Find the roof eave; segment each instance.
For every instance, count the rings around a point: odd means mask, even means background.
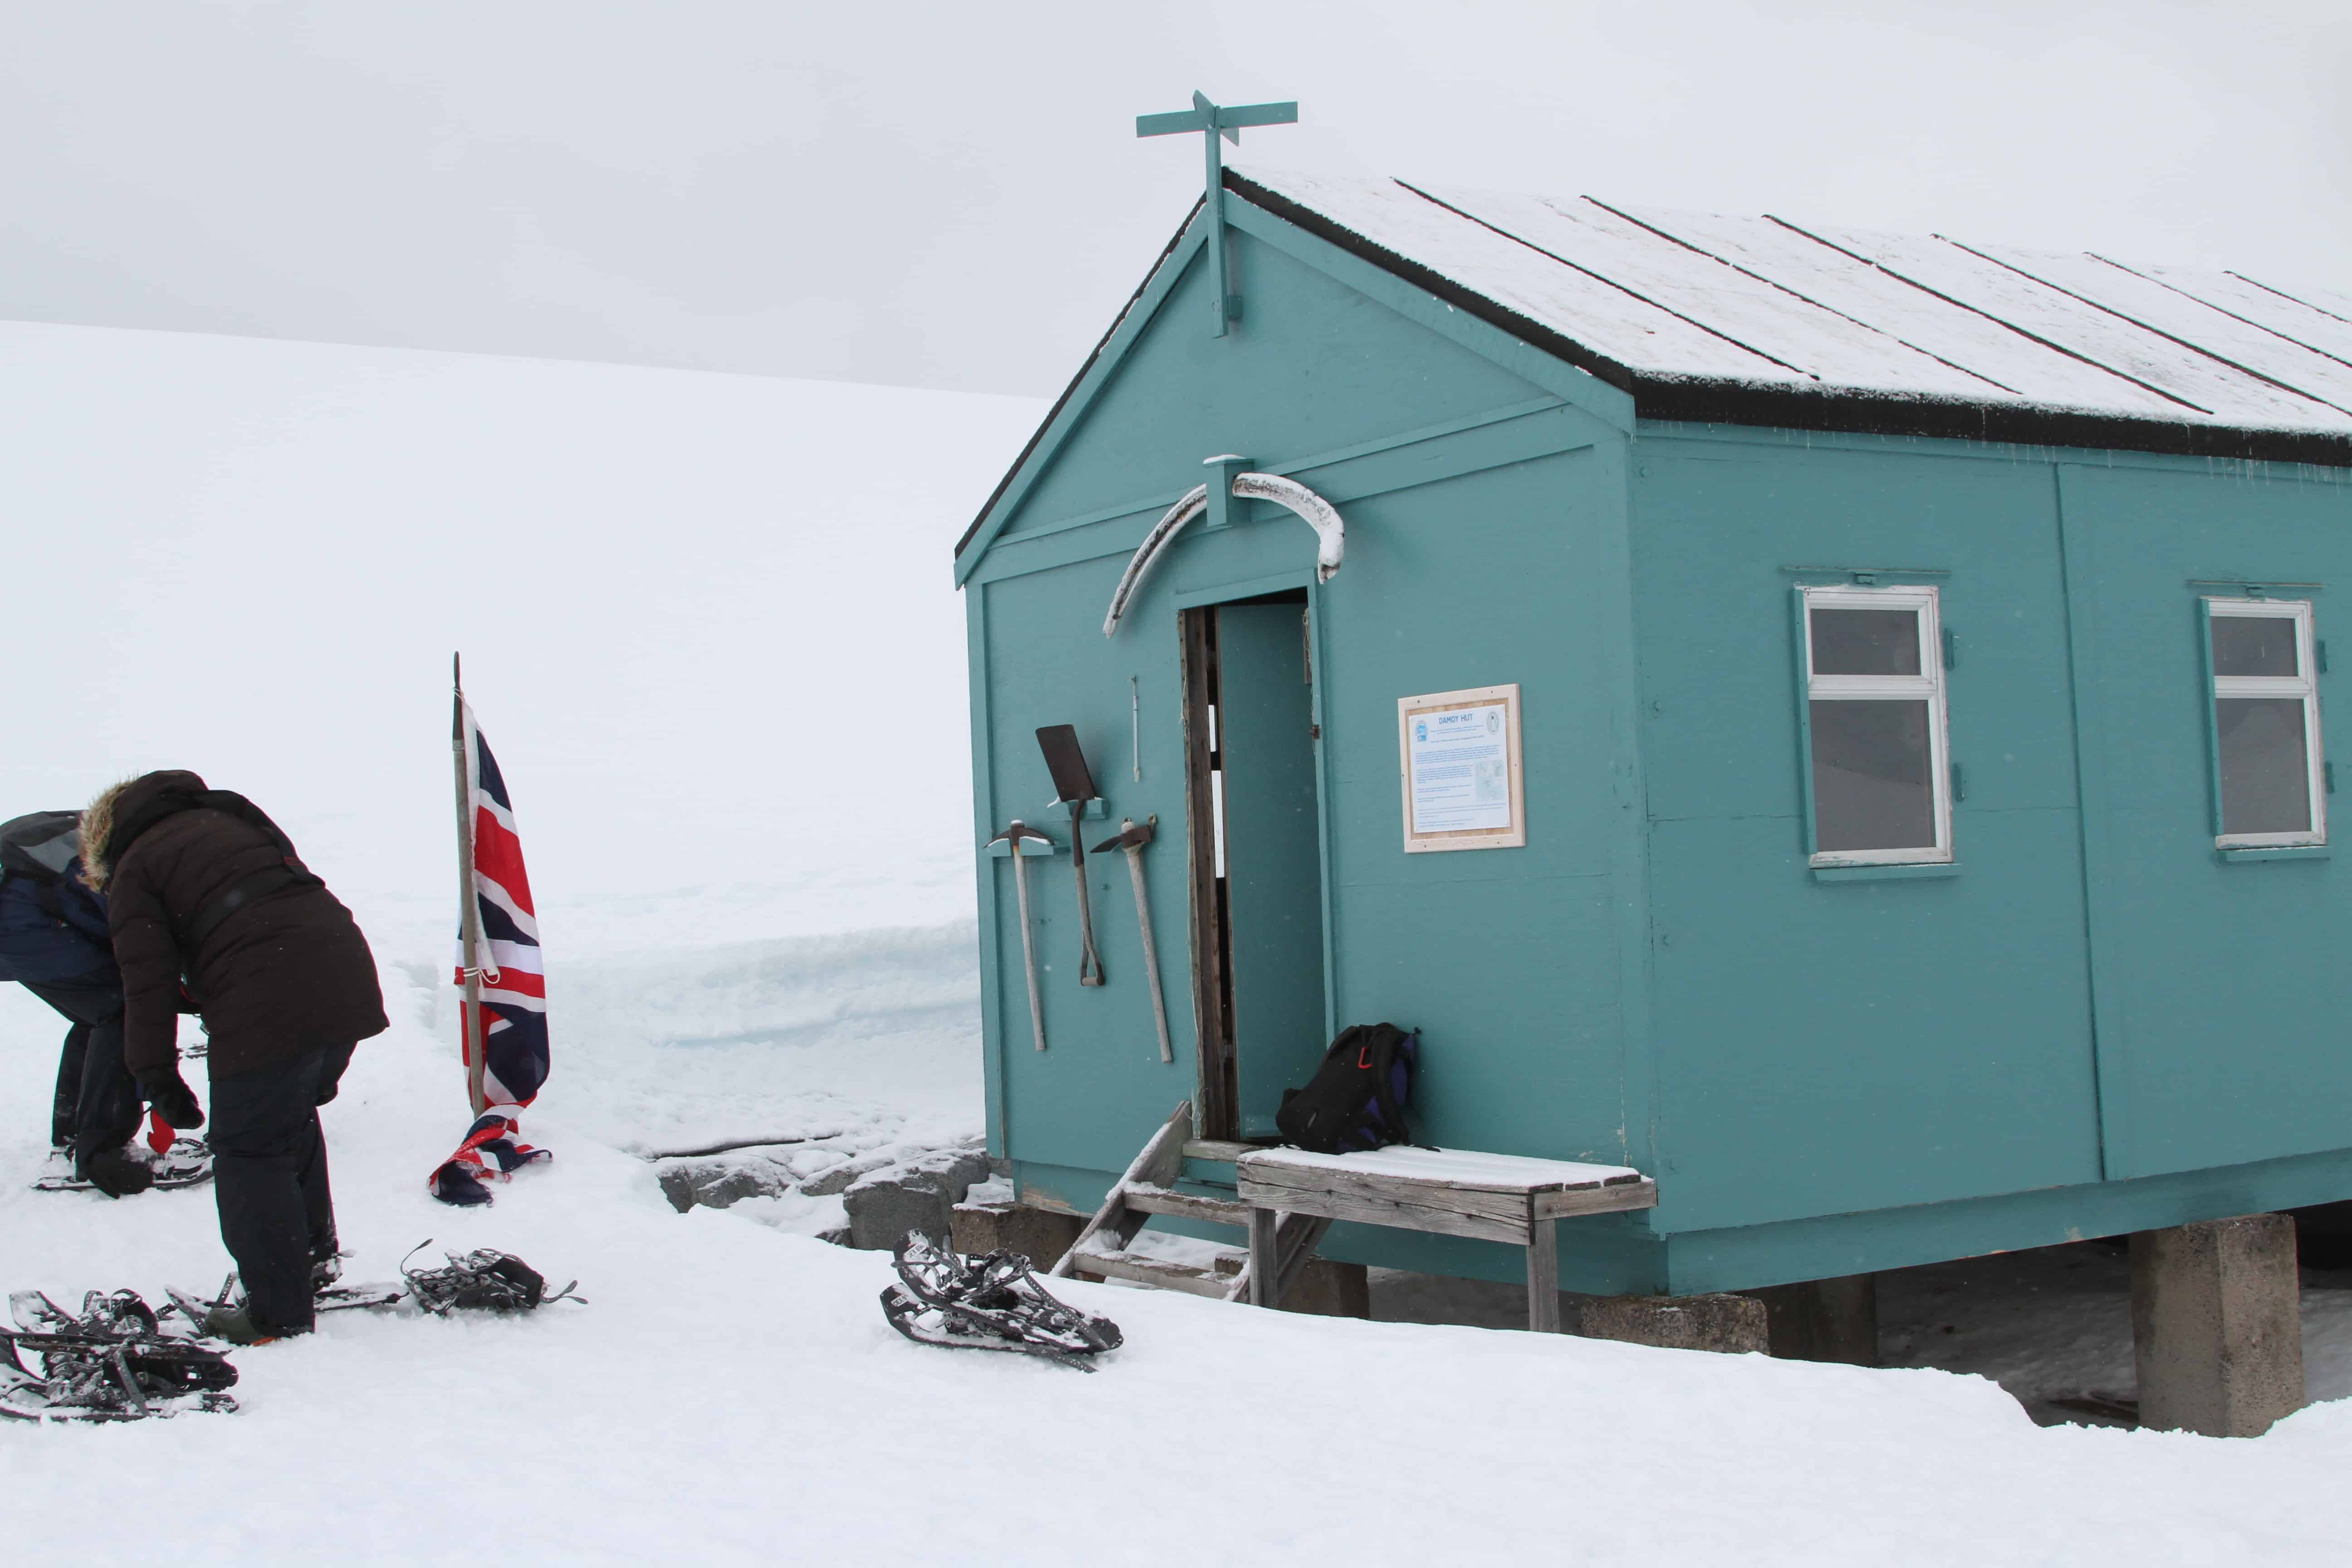
[[[1997,405],[1949,399],[1871,394],[1852,389],[1776,387],[1748,384],[1635,376],[1632,387],[1638,416],[1645,420],[1761,426],[1812,431],[1923,437],[2352,468],[2352,437],[2280,428],[2262,429],[2201,422],[2147,419],[2030,405]]]

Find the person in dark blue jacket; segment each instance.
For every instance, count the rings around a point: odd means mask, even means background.
[[[140,1089],[124,1065],[124,989],[115,963],[104,900],[80,880],[78,813],[43,812],[0,824],[0,980],[16,980],[68,1020],[52,1106],[51,1144],[68,1152],[74,1176],[112,1197],[128,1196],[153,1185],[153,1169],[125,1147],[138,1131],[142,1108]]]

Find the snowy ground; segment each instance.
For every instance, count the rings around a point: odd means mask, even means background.
[[[2341,1563],[2337,1522],[2276,1500],[2332,1496],[2352,1455],[2352,1402],[2313,1407],[2253,1443],[2035,1423],[1993,1382],[1927,1370],[1872,1371],[1669,1352],[1476,1328],[1292,1318],[1159,1293],[1071,1285],[1072,1297],[1120,1321],[1129,1342],[1096,1374],[908,1345],[884,1326],[877,1303],[887,1260],[825,1245],[739,1209],[672,1211],[625,1112],[640,1101],[661,1137],[866,1114],[897,1085],[932,1131],[950,1127],[939,1037],[872,1005],[884,978],[953,931],[866,937],[603,972],[589,1025],[527,1129],[559,1158],[507,1187],[488,1211],[454,1212],[426,1198],[421,1178],[465,1119],[447,1034],[423,1026],[433,999],[388,965],[395,1028],[364,1048],[329,1117],[340,1210],[355,1277],[383,1277],[415,1242],[510,1249],[592,1298],[514,1322],[334,1316],[315,1339],[241,1352],[243,1414],[109,1429],[0,1428],[0,1505],[24,1561],[71,1561],[86,1550],[90,1510],[118,1505],[167,1531],[176,1561],[442,1561],[494,1516],[502,1551],[571,1562],[1094,1563],[1166,1561],[1170,1509],[1192,1510],[1183,1552],[1220,1563],[1278,1563],[1345,1552],[1363,1563],[1496,1561],[1536,1552],[1562,1563]],[[5,1285],[68,1298],[89,1287],[215,1286],[226,1267],[205,1189],[125,1200],[41,1194],[0,1185]],[[40,1073],[60,1031],[9,987],[0,1011],[0,1168],[27,1173],[40,1156]],[[1205,1415],[1215,1434],[1189,1484],[1153,1461]],[[1368,1466],[1410,1484],[1383,1486],[1377,1530],[1364,1527]],[[1139,1481],[1161,1489],[1136,1529]]]

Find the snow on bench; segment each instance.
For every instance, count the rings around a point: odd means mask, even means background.
[[[1653,1207],[1656,1202],[1655,1184],[1632,1168],[1466,1151],[1392,1145],[1371,1151],[1327,1155],[1286,1147],[1254,1151],[1237,1159],[1239,1196],[1252,1206],[1527,1245],[1537,1224],[1573,1215]]]

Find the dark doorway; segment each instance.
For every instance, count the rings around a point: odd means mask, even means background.
[[[1192,860],[1195,1005],[1202,1038],[1198,1125],[1206,1138],[1271,1138],[1282,1090],[1303,1084],[1320,1058],[1326,1027],[1319,807],[1317,791],[1310,609],[1304,589],[1184,611],[1189,842]]]

